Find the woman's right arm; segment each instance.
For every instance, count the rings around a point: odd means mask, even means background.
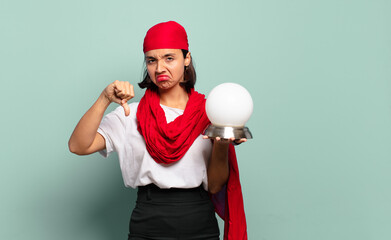
[[[117,80],[116,81],[107,86],[93,105],[83,116],[75,128],[69,140],[68,144],[69,150],[73,153],[80,155],[86,155],[105,149],[105,139],[97,131],[105,111],[112,101],[121,105],[124,109],[126,117],[130,114],[130,110],[127,101],[134,97],[134,90],[132,85],[128,82],[121,82]]]

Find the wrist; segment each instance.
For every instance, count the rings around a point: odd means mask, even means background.
[[[96,104],[97,103],[100,106],[104,107],[105,109],[110,105],[111,101],[102,93],[97,100]]]
[[[214,140],[213,147],[220,150],[228,150],[228,149],[230,142],[231,141],[225,140],[218,140],[220,141]]]

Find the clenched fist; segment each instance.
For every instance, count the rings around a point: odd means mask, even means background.
[[[102,93],[109,101],[110,102],[114,102],[120,104],[124,109],[126,117],[130,114],[130,109],[127,103],[127,101],[128,101],[134,97],[134,90],[133,85],[126,81],[121,81],[115,80],[115,81],[107,86]]]

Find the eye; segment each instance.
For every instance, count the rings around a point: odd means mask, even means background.
[[[167,57],[167,60],[170,61],[174,60],[174,58],[172,57]]]
[[[149,59],[145,62],[148,64],[151,64],[155,62],[155,60],[153,59]]]

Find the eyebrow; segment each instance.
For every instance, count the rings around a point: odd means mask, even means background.
[[[173,56],[177,55],[174,53],[168,53],[164,55],[162,56],[164,57]],[[145,59],[155,59],[155,57],[151,56],[146,56]]]

